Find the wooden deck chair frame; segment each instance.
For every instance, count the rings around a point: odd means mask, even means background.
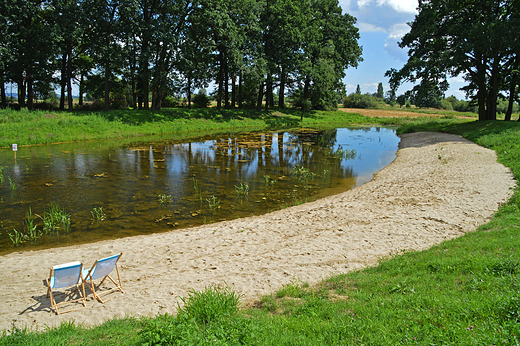
[[[108,278],[116,287],[110,289],[102,292],[103,295],[108,294],[117,288],[122,294],[126,294],[122,288],[120,275],[118,267],[118,262],[121,257],[123,253],[115,255],[98,260],[94,263],[90,270],[84,270],[83,273],[85,274],[83,278],[84,281],[93,293],[95,298],[99,301],[104,304],[105,302],[101,299],[100,295],[96,291],[94,280],[100,279],[102,278],[101,282],[98,285],[98,290],[105,281]],[[117,283],[110,275],[115,267],[118,281]],[[109,265],[99,269],[105,262]],[[113,265],[110,264],[113,262]]]
[[[82,275],[82,271],[83,267],[81,262],[71,262],[65,264],[53,266],[50,270],[49,278],[45,279],[47,286],[47,297],[50,298],[51,305],[51,309],[54,309],[56,314],[65,313],[81,309],[86,307],[84,283]],[[57,293],[53,293],[53,289],[66,288],[72,287],[75,286],[72,292],[77,291],[81,298],[56,303],[55,295],[60,294],[66,294],[65,292]],[[83,307],[61,311],[58,310],[58,306],[75,303],[81,301]],[[79,290],[79,286],[81,286],[81,291]],[[77,267],[77,275],[76,273],[76,269]]]

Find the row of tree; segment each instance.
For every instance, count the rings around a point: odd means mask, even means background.
[[[270,108],[276,103],[281,107],[286,106],[284,97],[288,91],[315,108],[335,108],[345,93],[342,80],[348,67],[356,67],[361,60],[361,48],[358,44],[359,33],[355,25],[356,19],[348,14],[343,14],[337,0],[0,0],[0,56],[0,81],[2,106],[6,106],[5,83],[15,83],[18,87],[18,99],[21,106],[31,109],[36,96],[51,92],[57,84],[61,91],[60,108],[72,108],[72,84],[79,84],[80,105],[85,92],[104,100],[104,108],[109,110],[111,98],[117,95],[128,95],[130,107],[159,109],[165,97],[174,93],[187,95],[190,106],[193,91],[213,83],[217,89],[217,107],[256,106]],[[278,89],[278,101],[273,96]]]
[[[518,96],[518,92],[520,60],[518,56],[520,52],[520,0],[460,0],[456,1],[436,0],[419,0],[418,14],[410,25],[412,30],[403,37],[400,46],[409,48],[409,60],[401,70],[392,69],[387,72],[392,90],[396,90],[402,81],[409,81],[418,83],[408,96],[414,98],[416,104],[428,104],[431,100],[439,99],[448,88],[448,78],[461,75],[469,83],[463,88],[467,94],[478,106],[479,120],[496,120],[497,106],[499,97],[509,97],[509,104],[505,120],[510,120],[515,100]]]

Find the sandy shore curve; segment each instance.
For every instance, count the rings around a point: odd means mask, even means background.
[[[0,257],[0,329],[11,330],[13,325],[19,328],[40,329],[73,319],[78,323],[93,325],[114,317],[153,315],[166,312],[174,313],[180,300],[191,289],[199,290],[209,285],[221,286],[228,285],[242,295],[244,301],[251,301],[296,280],[314,284],[326,277],[376,264],[378,259],[405,250],[423,250],[448,239],[460,236],[486,222],[511,195],[516,184],[510,170],[497,162],[495,153],[455,135],[436,133],[413,133],[402,136],[396,159],[388,166],[376,174],[370,182],[349,191],[313,202],[264,215],[144,236],[139,236],[68,247],[35,251],[18,252]],[[97,302],[88,290],[87,308],[57,316],[51,311],[43,281],[52,265],[81,260],[89,268],[95,260],[123,251],[120,270],[126,295],[116,292],[107,295],[105,305]]]

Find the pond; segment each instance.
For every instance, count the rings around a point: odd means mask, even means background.
[[[91,141],[40,146],[18,147],[16,154],[10,149],[0,149],[0,253],[54,247],[159,232],[261,214],[343,192],[369,181],[374,173],[389,164],[395,157],[399,141],[393,129],[372,127],[368,128],[342,128],[330,130],[302,129],[206,136],[186,142],[164,137],[110,141]],[[12,244],[19,241],[20,245],[16,247]]]

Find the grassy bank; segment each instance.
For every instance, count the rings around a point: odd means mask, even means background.
[[[19,330],[0,338],[0,345],[53,345],[62,344],[113,345],[355,345],[504,345],[520,345],[520,190],[517,188],[511,200],[501,208],[491,222],[464,236],[441,244],[425,251],[402,253],[390,259],[381,260],[378,266],[347,274],[331,277],[312,287],[302,282],[295,282],[282,288],[274,294],[263,298],[252,307],[238,309],[236,296],[232,291],[209,288],[201,292],[193,292],[186,300],[186,308],[177,315],[137,319],[131,318],[111,320],[96,328],[88,328],[68,323],[41,333]],[[516,179],[520,181],[520,124],[500,122],[465,122],[454,119],[436,119],[428,118],[400,120],[396,119],[376,120],[352,115],[351,124],[386,120],[390,124],[400,125],[398,132],[439,131],[459,134],[478,144],[495,150],[501,163],[511,168]],[[264,117],[299,119],[299,114],[279,115],[271,113]],[[334,119],[336,113],[314,113],[315,118]]]
[[[300,122],[301,112],[293,109],[278,111],[263,112],[254,110],[225,110],[219,113],[213,108],[191,110],[179,108],[171,108],[155,112],[151,111],[125,111],[121,110],[106,112],[57,112],[0,110],[0,147],[8,147],[15,142],[18,146],[98,139],[134,137],[158,134],[189,134],[223,130],[260,130],[272,128],[277,129],[302,126],[306,127],[315,126],[348,125],[363,123],[367,121],[364,117],[353,115],[347,115],[342,112],[309,112],[305,114],[303,122]],[[393,124],[393,120],[373,120],[372,123]]]

